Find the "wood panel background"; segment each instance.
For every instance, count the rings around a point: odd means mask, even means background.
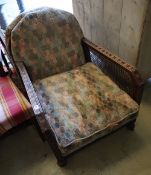
[[[84,32],[84,34],[87,38],[101,46],[106,47],[114,53],[120,56],[130,63],[136,66],[138,63],[139,53],[140,53],[139,49],[141,46],[141,41],[143,33],[144,25],[146,17],[148,5],[150,0],[73,0],[73,9],[74,13],[78,20]]]

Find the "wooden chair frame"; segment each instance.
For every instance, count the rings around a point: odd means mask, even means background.
[[[144,84],[144,81],[142,80],[140,75],[136,69],[131,65],[125,62],[124,60],[113,54],[106,49],[102,47],[100,47],[94,44],[85,38],[83,38],[81,42],[83,49],[86,61],[88,62],[92,62],[95,64],[107,75],[122,89],[126,92],[139,104],[140,104],[142,96]],[[54,134],[51,129],[44,117],[45,114],[42,108],[38,98],[31,81],[27,71],[26,66],[23,61],[17,61],[13,63],[15,64],[15,66],[19,73],[26,91],[27,95],[28,98],[32,106],[34,114],[35,114],[34,122],[37,129],[43,141],[47,140],[55,155],[60,166],[65,166],[66,162],[68,156],[63,156],[57,144]],[[131,116],[130,120],[122,123],[122,125],[126,125],[129,129],[133,130],[135,125],[137,114]],[[11,54],[11,60],[14,60],[12,56]],[[115,130],[116,130],[120,127],[116,127]],[[3,40],[4,49],[5,45]]]

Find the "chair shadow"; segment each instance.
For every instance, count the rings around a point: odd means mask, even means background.
[[[73,156],[69,157],[67,166],[60,168],[57,164],[57,162],[48,144],[41,141],[36,131],[33,126],[29,126],[22,130],[14,134],[10,135],[3,140],[0,140],[1,156],[0,165],[1,173],[5,172],[5,174],[13,174],[19,171],[25,172],[29,175],[31,171],[35,171],[39,174],[56,174],[72,175],[85,174],[89,175],[90,174],[97,174],[114,165],[116,166],[119,162],[128,158],[139,151],[143,146],[143,141],[135,131],[129,131],[125,127],[110,135],[93,143],[75,154]],[[7,169],[8,163],[10,165]]]
[[[124,159],[128,158],[129,156],[134,154],[143,147],[143,142],[140,137],[139,137],[135,131],[130,131],[126,129],[128,128],[123,128],[118,131],[112,134],[108,137],[108,136],[90,145],[73,156],[74,157],[69,158],[69,162],[66,167],[61,170],[65,173],[63,174],[70,174],[67,172],[73,171],[74,169],[75,174],[80,174],[78,173],[82,171],[85,172],[85,171],[90,172],[95,170],[102,171],[109,167],[117,164]]]
[[[151,94],[150,96],[151,92],[150,94],[151,90],[151,78],[149,79],[145,82],[145,83],[143,95],[142,99],[142,103],[146,104],[151,105]]]

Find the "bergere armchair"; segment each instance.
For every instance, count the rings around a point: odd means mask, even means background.
[[[6,44],[9,55],[19,72],[35,114],[35,122],[41,137],[49,143],[57,159],[60,166],[65,165],[67,157],[74,152],[85,146],[125,125],[130,129],[134,129],[135,123],[138,113],[143,90],[143,82],[139,74],[136,69],[117,56],[111,53],[105,48],[97,46],[84,38],[82,31],[74,15],[64,11],[45,7],[22,13],[16,18],[6,31]]]

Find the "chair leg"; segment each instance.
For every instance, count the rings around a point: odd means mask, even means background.
[[[131,121],[126,125],[129,130],[133,131],[135,129],[135,125],[136,119]]]
[[[45,142],[46,139],[44,135],[41,131],[40,127],[37,122],[35,117],[33,117],[33,121],[32,119],[34,125],[37,130],[40,137],[43,142]]]
[[[63,167],[67,165],[67,158],[65,157],[60,157],[58,158],[57,156],[57,164],[61,167]]]
[[[59,148],[56,140],[54,135],[52,131],[48,131],[50,132],[46,133],[46,138],[55,156],[57,160],[57,164],[61,167],[65,166],[67,163],[67,156],[63,156]]]

